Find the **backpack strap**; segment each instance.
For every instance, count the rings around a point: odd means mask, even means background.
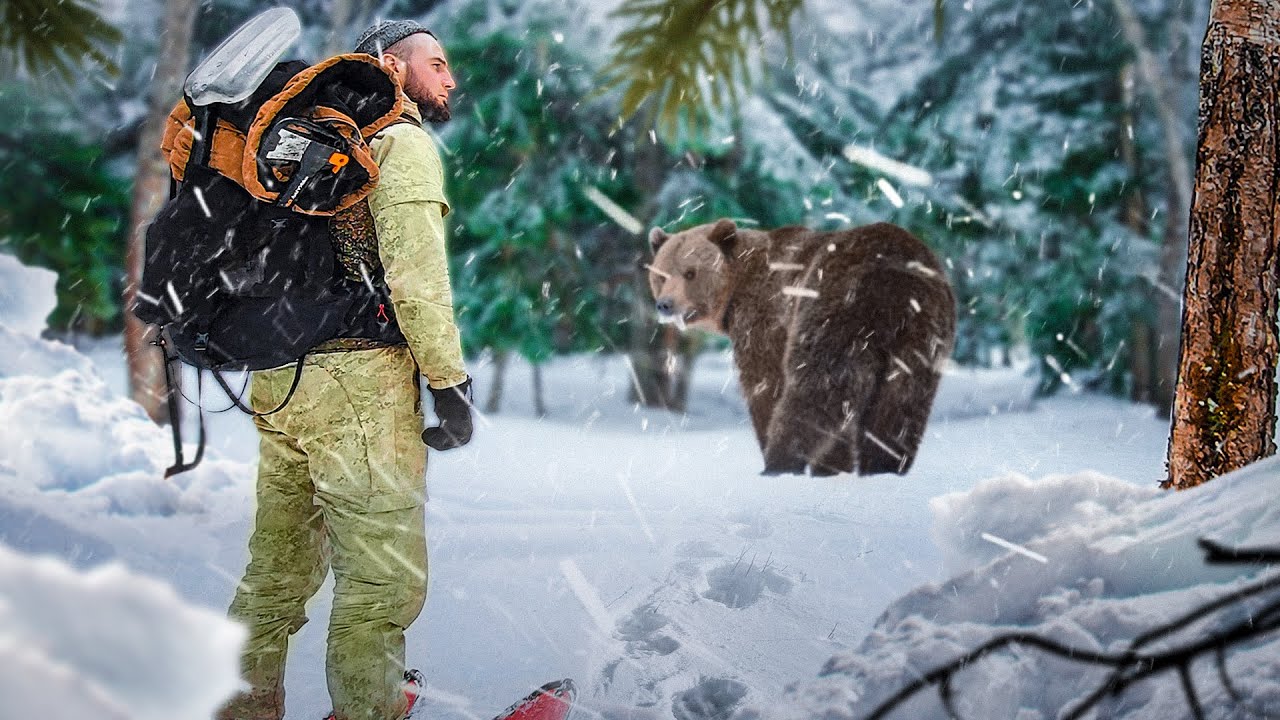
[[[229,385],[218,370],[212,368],[210,371],[214,378],[236,407],[253,417],[262,417],[274,414],[280,411],[287,405],[300,382],[304,363],[304,356],[296,360],[294,376],[290,387],[285,397],[278,406],[267,412],[256,412],[250,407],[246,405],[236,392],[231,389]]]
[[[203,409],[197,400],[198,426],[198,443],[196,455],[190,463],[184,462],[181,434],[181,410],[177,400],[180,394],[174,374],[173,366],[179,359],[176,353],[171,353],[162,331],[155,342],[161,351],[166,385],[166,396],[174,445],[175,463],[165,470],[164,477],[168,478],[196,467],[202,459],[205,447],[205,426]],[[199,399],[202,388],[202,381],[197,374],[197,398]]]

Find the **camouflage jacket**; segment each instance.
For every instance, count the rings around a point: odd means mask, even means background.
[[[467,376],[463,360],[459,332],[455,323],[447,258],[444,218],[451,209],[444,192],[444,174],[440,155],[432,136],[420,127],[421,117],[415,104],[405,99],[405,115],[416,122],[395,123],[375,135],[369,146],[379,167],[379,183],[367,199],[334,219],[335,251],[350,280],[359,280],[364,267],[370,274],[379,270],[390,292],[396,320],[421,371],[431,388],[442,389],[464,382]]]

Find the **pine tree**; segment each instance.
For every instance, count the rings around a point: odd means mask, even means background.
[[[523,6],[518,14],[496,13],[488,3],[476,2],[456,8],[442,29],[459,84],[455,105],[466,110],[442,129],[442,143],[452,155],[446,162],[453,175],[447,190],[457,212],[451,240],[456,299],[467,352],[491,351],[499,373],[510,353],[521,355],[535,367],[535,406],[541,414],[545,408],[537,380],[538,367],[557,353],[595,350],[619,340],[607,327],[609,263],[602,258],[601,235],[594,226],[602,218],[583,193],[588,186],[616,196],[624,183],[610,165],[608,133],[615,116],[608,105],[592,95],[590,63],[563,36],[570,10],[541,3]],[[503,384],[499,376],[486,406],[497,409]]]
[[[109,51],[122,40],[121,32],[101,17],[99,3],[89,0],[65,0],[53,3],[42,0],[6,0],[0,7],[0,78],[51,76],[69,82],[86,67],[100,67],[110,74],[118,73],[118,69]]]
[[[1140,210],[1177,211],[1163,205],[1169,184],[1167,126],[1148,86],[1135,83],[1134,61],[1145,50],[1133,37],[1114,31],[1121,22],[1118,3],[1082,3],[1054,0],[1032,6],[1007,0],[979,3],[959,24],[935,63],[890,114],[914,116],[909,159],[936,172],[931,204],[905,223],[938,240],[954,268],[953,279],[961,306],[957,360],[982,363],[991,352],[1025,341],[1042,360],[1043,389],[1049,391],[1064,383],[1122,393],[1134,392],[1134,368],[1150,366],[1151,342],[1135,351],[1135,327],[1147,328],[1148,339],[1157,325],[1151,294],[1170,284],[1160,271],[1160,230],[1134,216]],[[1144,2],[1131,8],[1145,28],[1167,25],[1171,10],[1165,3]]]

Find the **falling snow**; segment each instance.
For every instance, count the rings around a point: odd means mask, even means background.
[[[487,416],[468,448],[431,456],[429,515],[431,592],[423,618],[409,633],[409,658],[433,679],[427,707],[439,718],[486,717],[550,677],[573,676],[594,708],[631,708],[739,683],[741,707],[765,705],[793,681],[804,685],[831,656],[858,648],[884,608],[926,583],[939,583],[966,568],[950,555],[961,550],[983,558],[984,532],[1046,555],[1055,568],[1068,551],[1056,543],[1051,554],[1034,536],[1035,523],[1055,516],[1084,528],[1147,501],[1150,476],[1162,465],[1165,426],[1143,409],[1096,397],[1032,400],[1036,380],[1022,368],[983,372],[947,369],[935,406],[934,419],[914,468],[906,478],[766,478],[759,475],[760,455],[729,356],[717,352],[698,358],[687,416],[637,408],[626,399],[635,377],[624,358],[559,358],[543,370],[549,417],[537,419],[529,393],[530,367],[516,363],[508,372],[508,398],[501,412]],[[88,347],[95,366],[71,348],[0,377],[0,473],[8,493],[0,499],[0,519],[21,513],[23,524],[0,523],[6,544],[24,553],[51,553],[85,566],[116,559],[173,585],[184,601],[221,613],[241,572],[250,520],[256,440],[251,421],[236,413],[210,415],[210,449],[201,469],[170,482],[159,476],[172,453],[167,433],[146,421],[138,407],[119,397],[125,378],[118,344]],[[295,641],[287,685],[290,716],[318,717],[327,712],[321,657],[329,599],[324,590]],[[1055,496],[999,499],[1019,487],[991,486],[943,515],[932,499],[988,487],[982,481],[1012,473],[1031,478],[1075,472]],[[28,334],[9,343],[3,357],[28,356],[42,342]],[[491,382],[491,365],[474,365],[479,393]],[[953,541],[949,535],[973,522],[972,540]],[[404,566],[393,556],[370,548],[390,566]],[[1126,481],[1078,472],[1089,466]],[[1026,513],[1049,502],[1052,515]],[[5,278],[0,287],[31,286]]]

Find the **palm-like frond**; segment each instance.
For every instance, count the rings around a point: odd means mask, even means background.
[[[78,68],[85,64],[96,65],[111,74],[118,73],[118,69],[110,54],[110,48],[121,41],[122,34],[102,17],[96,0],[4,0],[0,5],[0,78],[14,78],[22,74],[33,75],[51,72],[65,81],[73,79]]]
[[[665,133],[677,132],[682,117],[695,126],[703,125],[709,110],[730,106],[736,111],[739,89],[750,84],[753,58],[763,45],[765,33],[771,28],[786,38],[790,49],[790,22],[804,0],[628,0],[613,14],[633,24],[616,38],[614,58],[603,71],[605,89],[625,85],[621,102],[624,119],[631,116],[648,101],[660,127]]]

